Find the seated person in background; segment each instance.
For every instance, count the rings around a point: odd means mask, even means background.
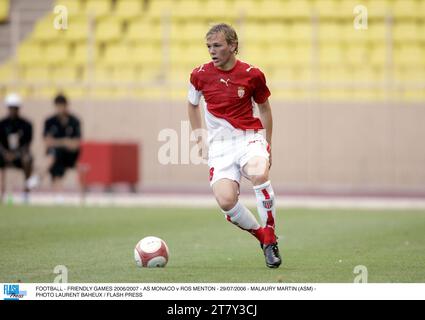
[[[67,169],[75,167],[80,152],[81,132],[81,128],[79,119],[70,113],[68,107],[68,100],[64,95],[60,94],[54,98],[56,114],[46,120],[44,126],[44,140],[47,152],[47,160],[44,168],[39,175],[32,176],[27,183],[29,188],[34,188],[40,183],[42,178],[49,172],[52,180],[53,189],[57,191],[61,190],[63,178]]]
[[[8,109],[8,116],[0,121],[0,181],[1,185],[0,189],[0,201],[2,203],[6,187],[6,176],[5,169],[8,167],[13,167],[23,170],[25,180],[29,178],[32,172],[32,157],[30,151],[30,146],[32,139],[32,124],[20,116],[19,113],[22,103],[21,98],[16,94],[8,94],[5,100],[5,105]],[[27,187],[25,187],[24,192],[25,201],[29,191]]]

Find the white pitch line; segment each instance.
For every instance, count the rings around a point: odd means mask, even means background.
[[[53,206],[60,205],[72,206],[103,207],[162,207],[169,208],[180,207],[203,208],[217,208],[217,203],[212,195],[197,195],[171,194],[167,195],[151,194],[87,194],[84,204],[78,194],[66,194],[59,197],[53,194],[45,193],[37,193],[31,195],[29,205]],[[326,208],[349,209],[425,209],[425,199],[387,198],[359,198],[323,197],[311,197],[279,196],[276,202],[278,208]],[[252,207],[256,207],[256,202],[253,196],[242,196],[240,198],[245,205]],[[20,194],[13,194],[7,202],[19,205],[25,204]]]

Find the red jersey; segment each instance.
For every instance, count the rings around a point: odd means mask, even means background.
[[[263,72],[253,66],[239,60],[237,60],[235,66],[230,70],[226,71],[216,68],[212,62],[203,65],[193,70],[190,79],[191,84],[196,92],[203,95],[206,103],[206,118],[209,131],[214,131],[218,124],[210,122],[216,118],[223,119],[229,123],[234,128],[244,130],[258,130],[263,129],[261,120],[253,116],[254,102],[260,104],[265,102],[270,95]],[[192,104],[198,105],[195,93],[189,93],[189,99]]]

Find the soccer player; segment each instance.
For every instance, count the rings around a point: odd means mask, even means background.
[[[275,232],[275,197],[269,177],[269,170],[271,165],[272,115],[269,100],[270,92],[267,86],[264,74],[257,68],[236,58],[238,51],[238,38],[234,29],[226,24],[219,24],[212,27],[206,35],[206,42],[212,61],[194,69],[191,74],[188,98],[188,113],[192,129],[195,133],[202,128],[201,114],[199,108],[201,96],[205,99],[205,120],[208,131],[208,164],[210,168],[210,184],[218,204],[228,221],[249,232],[259,240],[265,256],[266,265],[271,268],[278,268],[281,263]],[[256,196],[258,213],[261,220],[262,227],[257,221],[253,214],[238,200],[241,175],[251,181]],[[202,154],[206,145],[200,134],[197,143]],[[253,116],[254,102],[258,105],[260,119]],[[265,129],[266,138],[258,131]]]
[[[22,103],[20,96],[12,93],[6,96],[5,101],[5,105],[8,109],[8,116],[0,121],[0,181],[1,185],[0,198],[0,202],[2,202],[4,197],[6,182],[6,176],[5,171],[6,167],[14,167],[22,170],[26,180],[31,175],[32,169],[32,157],[30,151],[30,145],[32,141],[32,124],[28,121],[21,117],[19,113]],[[29,189],[25,187],[24,192],[24,198],[27,199]]]
[[[40,183],[42,179],[48,172],[51,177],[54,191],[60,191],[62,186],[62,181],[67,169],[74,168],[78,159],[80,151],[81,133],[81,127],[79,119],[69,112],[68,101],[64,95],[60,94],[55,97],[54,102],[56,114],[46,120],[44,126],[44,139],[47,155],[47,159],[45,168],[41,170],[40,174],[32,176],[26,183],[31,188],[37,187]]]

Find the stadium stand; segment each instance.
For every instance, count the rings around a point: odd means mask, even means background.
[[[11,0],[0,0],[0,23],[3,22],[7,21],[9,17],[10,1]]]
[[[351,0],[119,0],[56,0],[55,5],[66,6],[69,14],[68,29],[58,30],[52,27],[57,14],[52,11],[39,21],[28,38],[19,45],[16,61],[17,79],[12,85],[22,87],[42,86],[40,90],[20,90],[38,95],[51,90],[42,90],[48,86],[59,87],[74,82],[75,93],[92,92],[92,96],[101,98],[116,97],[118,92],[137,98],[172,98],[183,99],[189,73],[193,67],[209,59],[204,43],[204,36],[211,23],[225,21],[234,24],[240,35],[240,58],[263,68],[276,98],[300,100],[314,97],[326,100],[344,100],[359,99],[386,100],[389,92],[400,91],[399,99],[424,101],[425,96],[423,87],[416,87],[425,78],[425,0],[364,0],[364,6],[368,11],[368,30],[356,30],[353,25],[357,1]],[[3,89],[11,85],[9,72],[13,67],[13,57],[0,68],[0,82]],[[416,85],[415,94],[405,94],[414,81]],[[0,12],[4,11],[7,1],[0,1]],[[334,83],[339,84],[334,88],[322,89]],[[366,91],[364,85],[371,85]]]

